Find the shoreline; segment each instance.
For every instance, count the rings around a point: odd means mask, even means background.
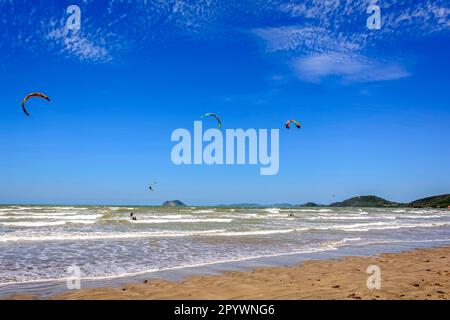
[[[259,299],[400,299],[433,299],[446,300],[450,298],[450,246],[446,246],[393,253],[384,253],[371,256],[347,256],[326,260],[318,260],[310,259],[294,265],[282,267],[259,267],[244,271],[225,271],[219,274],[207,275],[192,275],[179,280],[167,280],[148,277],[147,279],[137,282],[129,282],[116,287],[112,286],[83,289],[50,296],[49,299],[98,299],[102,300],[117,299],[170,299],[191,300],[202,299],[206,300]],[[381,271],[381,289],[367,289],[367,280],[369,276],[366,269],[371,265],[378,265]],[[37,299],[37,295],[23,294],[9,296],[9,299]]]

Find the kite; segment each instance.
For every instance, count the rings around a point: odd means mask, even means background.
[[[38,97],[44,99],[48,101],[50,101],[49,97],[46,95],[42,93],[30,93],[23,99],[22,104],[22,108],[24,113],[28,116],[30,116],[26,109],[25,104],[27,100],[33,97]]]
[[[150,191],[154,192],[155,191],[154,186],[155,184],[156,186],[156,182],[153,183],[148,187]]]
[[[213,113],[208,113],[204,114],[201,118],[208,117],[206,116],[211,116],[215,118],[216,118],[216,119],[218,122],[218,127],[220,130],[222,126],[222,122],[218,115],[217,115]]]
[[[295,120],[288,120],[285,125],[286,128],[289,129],[290,129],[290,127],[291,123],[295,124],[296,127],[300,129],[301,127],[301,126],[300,122],[299,122]]]

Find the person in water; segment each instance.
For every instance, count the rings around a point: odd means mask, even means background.
[[[135,217],[132,211],[130,214],[130,218],[133,220],[137,220],[137,219],[136,215]]]

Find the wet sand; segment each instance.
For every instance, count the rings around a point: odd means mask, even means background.
[[[431,299],[450,299],[450,247],[443,248],[419,249],[414,251],[391,254],[383,254],[371,257],[348,257],[339,260],[315,261],[308,261],[296,266],[268,268],[260,268],[247,272],[227,272],[221,275],[194,276],[178,282],[148,279],[141,283],[134,283],[120,287],[83,289],[52,297],[51,299],[194,299]],[[371,265],[377,265],[381,272],[381,289],[367,289],[367,280],[369,276],[366,269]],[[25,299],[35,297],[19,295],[11,298]]]

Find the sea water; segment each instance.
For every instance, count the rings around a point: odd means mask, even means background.
[[[32,285],[33,293],[50,292],[51,283],[61,283],[70,276],[67,269],[71,266],[78,266],[82,280],[103,280],[126,279],[140,275],[147,276],[169,270],[186,270],[222,264],[231,268],[247,261],[249,265],[257,265],[258,260],[270,265],[286,263],[285,257],[295,257],[294,262],[313,253],[330,254],[343,253],[372,254],[375,247],[377,252],[390,251],[397,249],[426,247],[450,244],[450,209],[358,208],[297,208],[293,209],[267,208],[186,207],[180,208],[146,207],[76,206],[0,206],[0,295],[15,293]],[[130,212],[134,213],[138,220],[130,220]]]

